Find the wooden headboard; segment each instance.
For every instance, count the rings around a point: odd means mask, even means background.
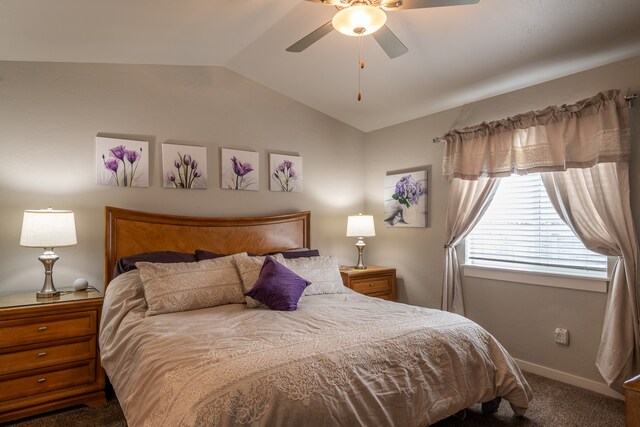
[[[115,264],[118,259],[124,256],[156,251],[174,251],[192,253],[198,249],[224,254],[231,254],[240,252],[265,253],[310,247],[310,211],[274,216],[238,218],[216,218],[180,216],[150,213],[116,208],[106,206],[105,211],[105,263],[104,267],[105,289],[112,278]]]

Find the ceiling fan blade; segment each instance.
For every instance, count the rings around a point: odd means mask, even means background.
[[[395,58],[404,54],[409,50],[385,24],[384,26],[377,31],[372,34],[375,39],[382,48],[391,59]]]
[[[439,7],[463,5],[476,4],[481,0],[382,0],[381,7],[386,10],[398,10],[413,9],[426,8]]]
[[[329,33],[333,30],[332,21],[327,22],[286,49],[287,52],[301,52],[310,46]]]

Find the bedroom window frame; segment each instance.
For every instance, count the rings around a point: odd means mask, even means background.
[[[611,274],[617,260],[617,257],[606,257],[606,269],[597,271],[576,267],[555,267],[548,265],[537,265],[504,261],[496,261],[472,259],[468,246],[470,237],[466,237],[458,248],[463,265],[463,272],[464,276],[503,281],[518,283],[607,293]],[[546,192],[538,190],[538,195],[546,198],[547,206],[547,212],[550,204]],[[560,217],[553,210],[554,221],[561,221]],[[539,212],[533,216],[540,216]],[[491,214],[490,207],[487,213]],[[542,206],[537,209],[543,210]]]

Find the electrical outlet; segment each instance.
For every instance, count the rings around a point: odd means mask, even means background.
[[[556,342],[563,345],[569,345],[569,332],[567,329],[561,328],[556,328],[554,332],[555,343]]]

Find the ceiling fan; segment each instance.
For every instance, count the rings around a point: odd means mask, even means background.
[[[390,58],[395,58],[402,55],[409,50],[385,24],[387,18],[385,11],[390,11],[425,8],[473,4],[478,3],[480,0],[306,0],[312,2],[335,6],[338,10],[331,21],[324,24],[286,49],[287,52],[301,52],[335,29],[344,34],[351,36],[362,36],[371,34]]]

